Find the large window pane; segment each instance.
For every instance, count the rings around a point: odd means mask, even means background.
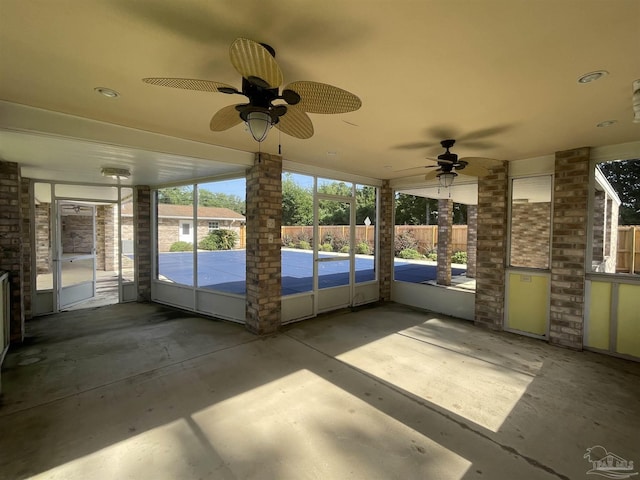
[[[281,239],[282,243],[281,257],[282,263],[282,296],[311,291],[313,287],[313,255],[312,251],[313,239],[313,193],[314,177],[286,172],[282,176],[283,210]]]
[[[537,176],[539,177],[518,178],[512,180],[511,211],[511,233],[510,266],[515,267],[521,267],[545,269],[549,268],[551,220],[551,201],[552,183],[551,176]]]
[[[36,259],[35,265],[36,271],[36,288],[38,291],[43,290],[53,289],[52,250],[51,219],[52,210],[51,205],[52,194],[51,189],[51,185],[46,183],[34,183],[34,190],[35,251]]]
[[[596,168],[593,194],[592,229],[592,272],[613,273],[636,275],[640,274],[640,188],[640,158],[600,163]]]
[[[161,280],[184,285],[193,286],[194,267],[193,252],[195,238],[193,204],[193,186],[171,187],[157,190],[157,242],[158,260],[157,271],[158,279]]]
[[[245,178],[237,179],[205,183],[197,186],[198,205],[197,210],[197,220],[193,227],[196,231],[198,253],[197,258],[198,275],[197,287],[240,294],[246,293],[245,216]]]
[[[374,256],[377,236],[376,219],[376,208],[377,188],[363,185],[356,185],[356,227],[355,264],[356,272],[355,279],[356,283],[370,281],[376,280],[375,261]]]
[[[121,195],[121,247],[122,275],[122,281],[128,283],[134,281],[135,277],[134,246],[133,209],[133,190],[130,188],[121,188]]]
[[[349,277],[351,261],[350,232],[350,210],[351,206],[349,202],[321,199],[318,203],[318,214],[319,218],[318,233],[318,241],[314,242],[318,253],[318,285],[319,289],[334,287],[349,284]]]

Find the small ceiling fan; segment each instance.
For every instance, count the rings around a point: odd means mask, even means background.
[[[449,151],[457,141],[453,139],[447,139],[440,142],[441,146],[445,148],[445,152],[441,154],[435,160],[438,165],[429,165],[422,167],[413,167],[416,168],[434,168],[435,170],[428,172],[425,176],[425,180],[430,180],[438,178],[440,185],[444,187],[450,187],[459,171],[464,171],[465,175],[480,177],[486,176],[489,172],[489,168],[499,165],[500,161],[487,158],[479,157],[466,157],[460,160],[456,154]]]
[[[265,139],[270,128],[274,126],[284,133],[297,138],[309,139],[314,133],[313,125],[307,113],[334,114],[345,113],[357,110],[361,107],[361,100],[355,95],[347,91],[331,85],[309,81],[297,81],[289,84],[280,91],[283,80],[283,75],[279,66],[275,60],[275,52],[272,47],[244,38],[238,38],[230,45],[230,59],[233,66],[242,76],[241,91],[228,84],[214,81],[183,78],[168,78],[160,77],[144,78],[143,82],[150,84],[183,89],[241,95],[248,98],[248,102],[227,106],[218,111],[211,119],[210,126],[211,131],[224,131],[242,122],[246,122],[254,139],[259,142]]]

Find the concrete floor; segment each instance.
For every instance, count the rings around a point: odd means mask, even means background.
[[[585,449],[598,445],[640,466],[640,364],[597,354],[559,349],[529,338],[475,328],[468,322],[449,319],[393,304],[351,312],[340,312],[290,326],[278,335],[262,339],[251,335],[240,325],[214,321],[151,304],[123,304],[89,310],[68,312],[31,321],[27,344],[9,352],[2,374],[3,397],[0,409],[0,479],[306,479],[593,479]]]

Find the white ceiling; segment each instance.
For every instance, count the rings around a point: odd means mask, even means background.
[[[228,95],[166,88],[144,84],[140,79],[150,76],[186,77],[214,80],[240,87],[240,77],[229,62],[228,47],[239,36],[273,45],[287,83],[298,79],[324,82],[349,90],[363,99],[360,111],[338,115],[311,115],[316,135],[305,141],[272,132],[260,149],[276,154],[280,142],[285,160],[382,180],[425,175],[420,167],[442,151],[438,142],[448,136],[459,140],[453,150],[461,156],[480,156],[510,161],[534,158],[574,147],[615,145],[640,140],[640,124],[632,124],[631,83],[640,77],[640,2],[636,0],[328,0],[302,3],[298,0],[183,0],[176,2],[153,0],[80,0],[34,1],[0,0],[0,158],[21,163],[24,177],[99,183],[114,182],[99,175],[101,166],[130,167],[133,184],[161,184],[195,178],[241,173],[252,161],[252,153],[259,149],[241,124],[225,132],[210,132],[209,121],[217,110],[236,101]],[[576,83],[579,75],[604,68],[610,75],[586,85]],[[116,89],[121,97],[110,100],[94,92],[95,86]],[[597,122],[618,120],[611,128],[597,128]]]

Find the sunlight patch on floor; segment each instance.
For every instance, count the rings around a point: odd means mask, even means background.
[[[369,402],[361,399],[340,387],[345,375],[350,377],[354,374],[347,370],[327,373],[326,379],[309,370],[303,369],[194,413],[192,417],[210,444],[214,446],[236,476],[243,478],[346,478],[358,471],[356,478],[392,478],[397,471],[414,471],[423,474],[422,478],[446,478],[461,478],[472,463],[383,412],[374,405],[394,400],[384,397],[390,392],[370,383],[370,391],[361,392]],[[309,470],[309,458],[314,458],[313,471]],[[335,384],[330,380],[333,375],[340,378]]]
[[[497,432],[511,411],[516,406],[529,385],[533,380],[533,376],[509,369],[465,354],[457,351],[430,344],[402,335],[391,335],[338,355],[338,359],[420,398],[492,431]]]

